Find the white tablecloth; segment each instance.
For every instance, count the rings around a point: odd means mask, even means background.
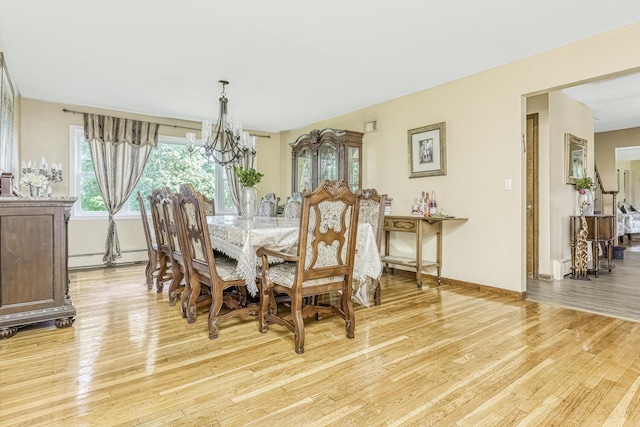
[[[207,216],[208,227],[210,232],[212,247],[238,261],[238,274],[245,280],[249,293],[255,296],[258,291],[255,281],[258,274],[257,268],[260,264],[255,250],[263,246],[273,250],[290,252],[295,253],[298,242],[300,220],[296,218],[282,218],[256,217],[250,221],[245,220],[240,217],[231,215],[227,216]],[[354,267],[354,280],[359,283],[364,282],[368,277],[379,278],[382,270],[382,265],[375,237],[372,228],[369,224],[359,224],[357,239],[357,248]]]

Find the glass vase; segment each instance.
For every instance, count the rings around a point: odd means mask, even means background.
[[[592,190],[587,189],[585,190],[579,190],[577,206],[577,214],[581,216],[584,215],[593,215],[594,211],[594,196]]]
[[[252,220],[255,215],[257,207],[257,191],[256,187],[249,187],[241,186],[240,190],[240,211],[243,219],[248,220]]]
[[[29,185],[30,195],[32,197],[39,197],[39,192],[40,188],[33,185]]]

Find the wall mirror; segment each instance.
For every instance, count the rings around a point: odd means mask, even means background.
[[[566,133],[565,138],[566,184],[575,184],[578,179],[586,177],[587,153],[587,140],[568,133]]]

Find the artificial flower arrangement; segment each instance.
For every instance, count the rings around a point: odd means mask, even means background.
[[[28,172],[23,174],[20,180],[20,185],[24,187],[41,187],[48,184],[48,178],[38,172]]]

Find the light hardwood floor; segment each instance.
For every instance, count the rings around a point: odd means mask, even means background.
[[[607,270],[601,271],[597,278],[592,273],[588,275],[589,281],[568,279],[548,281],[527,279],[527,291],[529,299],[542,302],[546,302],[588,311],[640,321],[640,249],[640,245],[634,240],[624,252],[624,260],[613,260],[615,267],[611,272]]]
[[[259,334],[256,319],[234,320],[221,326],[218,340],[209,340],[204,315],[193,324],[187,324],[176,307],[169,307],[167,297],[147,290],[142,267],[120,268],[73,273],[70,292],[79,313],[74,327],[58,330],[50,323],[21,329],[16,336],[0,342],[0,426],[155,425],[231,426],[242,425],[318,426],[455,425],[465,426],[566,425],[589,426],[640,424],[640,323],[486,293],[445,286],[416,289],[413,278],[383,276],[383,305],[357,309],[355,340],[345,339],[343,322],[334,316],[308,322],[304,355],[295,354],[291,333],[274,325],[267,334]]]

